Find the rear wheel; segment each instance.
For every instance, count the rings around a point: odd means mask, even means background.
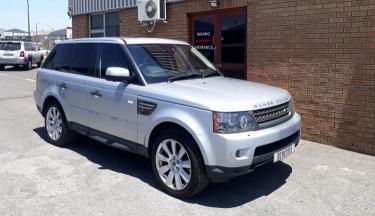
[[[5,69],[5,65],[0,65],[0,70],[4,70]]]
[[[188,198],[202,191],[207,185],[209,181],[205,173],[204,162],[199,150],[194,140],[181,130],[171,129],[163,132],[155,140],[153,146],[151,158],[154,175],[158,181],[169,194],[178,198]]]
[[[45,116],[45,128],[49,142],[57,146],[64,146],[68,144],[73,140],[74,136],[74,132],[70,130],[67,126],[67,122],[65,116],[61,107],[57,102],[53,102],[48,105],[47,110]]]

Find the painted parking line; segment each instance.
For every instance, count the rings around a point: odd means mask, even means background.
[[[27,78],[24,80],[32,82],[36,82],[36,80]]]
[[[18,79],[27,81],[32,82],[36,82],[36,80],[28,78],[26,78],[18,76],[13,76],[6,74],[0,73],[0,76],[8,77]]]

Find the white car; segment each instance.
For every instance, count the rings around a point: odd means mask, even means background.
[[[10,65],[17,67],[21,65],[27,70],[31,70],[33,65],[33,64],[37,64],[39,68],[44,60],[44,55],[40,52],[36,44],[31,42],[17,41],[0,41],[0,70],[4,70],[5,66]]]
[[[34,94],[37,107],[44,117],[46,136],[53,145],[62,146],[72,142],[75,131],[110,146],[142,155],[151,159],[153,170],[155,177],[168,193],[179,198],[190,197],[204,189],[209,182],[218,182],[227,181],[234,177],[246,174],[265,163],[279,161],[294,152],[300,138],[301,118],[299,114],[294,112],[292,97],[286,90],[258,83],[224,77],[199,51],[185,42],[172,40],[151,38],[99,38],[70,40],[58,44],[50,54],[37,74],[37,87]]]

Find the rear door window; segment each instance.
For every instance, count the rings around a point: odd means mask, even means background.
[[[0,45],[0,50],[13,51],[20,50],[21,48],[21,43],[7,42],[1,42]]]
[[[50,53],[43,66],[44,68],[54,70],[68,72],[70,69],[70,64],[73,51],[73,44],[60,44],[62,45],[57,45],[54,50]]]
[[[32,47],[30,43],[24,43],[25,51],[32,51]]]
[[[95,61],[97,53],[97,46],[96,44],[88,43],[77,43],[75,45],[72,63],[71,64],[70,72],[82,75],[93,76],[95,76]]]

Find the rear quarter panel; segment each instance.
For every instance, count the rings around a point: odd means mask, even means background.
[[[58,100],[64,111],[66,117],[68,121],[71,119],[71,114],[68,106],[64,102],[64,101],[61,97],[60,91],[56,83],[56,81],[54,73],[58,73],[47,69],[40,68],[38,71],[37,79],[36,96],[35,95],[38,106],[42,108],[46,99],[50,96],[52,96]]]

